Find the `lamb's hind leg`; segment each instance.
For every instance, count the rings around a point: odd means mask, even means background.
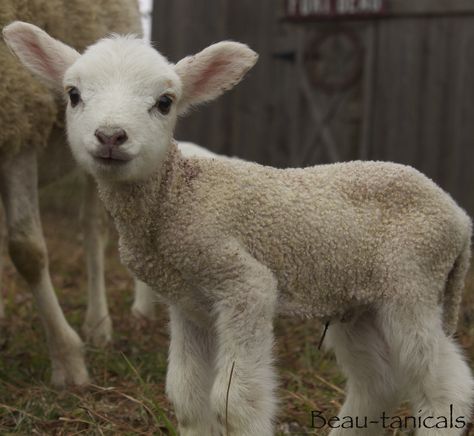
[[[460,436],[464,431],[471,415],[474,398],[474,382],[470,371],[462,356],[461,351],[452,338],[447,336],[443,330],[441,311],[439,307],[430,307],[424,303],[401,310],[401,305],[386,310],[384,327],[387,338],[392,344],[397,363],[402,371],[413,412],[416,418],[417,436]]]
[[[74,384],[79,385],[86,383],[88,379],[87,371],[84,362],[82,342],[77,334],[68,324],[60,307],[52,285],[48,267],[48,258],[40,220],[37,191],[37,164],[36,155],[33,149],[24,150],[13,156],[1,159],[0,178],[0,189],[7,219],[9,242],[9,251],[13,262],[19,272],[31,288],[46,333],[52,365],[52,382],[56,385]]]
[[[198,326],[184,317],[178,308],[170,307],[170,316],[171,338],[166,386],[167,395],[173,403],[178,420],[181,436],[218,436],[213,426],[209,397],[213,379],[212,368],[214,354],[213,339],[210,330]]]
[[[106,289],[105,285],[104,254],[107,237],[107,218],[105,210],[98,196],[95,183],[90,176],[86,176],[86,182],[83,199],[83,208],[82,215],[84,238],[84,246],[86,258],[88,279],[88,299],[86,317],[82,328],[87,340],[96,346],[103,346],[109,343],[112,338],[112,324],[107,303]]]
[[[340,421],[332,423],[333,429],[329,436],[349,435],[380,436],[384,433],[383,414],[390,416],[391,411],[397,406],[400,400],[397,383],[397,376],[390,362],[388,345],[382,333],[378,316],[372,312],[367,312],[352,320],[344,323],[339,322],[331,324],[327,333],[326,344],[334,349],[338,363],[347,377],[347,395],[343,406],[339,413]],[[317,417],[312,421],[315,426],[327,424],[328,417]]]

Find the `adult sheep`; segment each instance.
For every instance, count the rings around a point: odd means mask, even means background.
[[[0,191],[8,229],[8,247],[14,265],[32,290],[46,333],[52,365],[52,382],[57,385],[86,383],[88,378],[83,356],[83,346],[79,337],[68,324],[57,300],[48,271],[48,258],[39,215],[37,192],[37,170],[39,153],[48,145],[48,157],[63,174],[72,168],[67,159],[60,158],[52,149],[64,148],[65,139],[62,124],[63,99],[58,98],[26,71],[8,49],[4,42],[0,40],[0,94],[2,98],[0,109]],[[137,0],[2,0],[0,8],[0,28],[13,20],[27,20],[46,28],[53,34],[80,50],[97,39],[111,32],[142,33]],[[101,244],[100,232],[101,206],[97,199],[93,183],[88,179],[85,200],[85,215],[84,226],[89,272],[89,303],[85,326],[86,332],[97,344],[109,340],[111,326],[104,298]]]
[[[382,435],[381,413],[388,415],[406,395],[422,424],[416,435],[460,435],[470,415],[473,398],[473,378],[453,338],[463,282],[470,255],[471,221],[462,209],[433,182],[411,167],[381,162],[353,162],[283,170],[242,162],[185,158],[172,140],[177,116],[192,105],[208,101],[235,85],[255,62],[258,56],[246,46],[232,41],[215,44],[173,65],[143,41],[125,37],[103,39],[80,54],[33,25],[15,22],[4,30],[5,38],[24,64],[68,96],[67,131],[72,151],[79,163],[97,179],[101,196],[114,219],[120,235],[122,260],[139,278],[151,286],[171,308],[171,340],[166,389],[175,406],[182,435],[271,435],[275,410],[272,321],[276,313],[331,319],[328,339],[348,377],[348,394],[340,416],[368,418],[368,428],[334,429],[330,435],[349,434]],[[433,428],[431,419],[454,414],[459,427]]]

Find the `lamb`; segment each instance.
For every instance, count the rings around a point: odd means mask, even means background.
[[[64,149],[62,110],[63,102],[55,99],[53,94],[20,66],[5,44],[0,41],[0,93],[2,100],[0,107],[0,195],[5,210],[10,255],[17,269],[32,290],[46,333],[52,364],[52,382],[56,385],[74,384],[81,385],[89,380],[84,362],[82,340],[68,324],[60,307],[51,282],[48,266],[48,256],[42,231],[37,196],[37,170],[40,151],[48,146],[49,161],[54,155],[54,172],[64,174],[73,168],[73,159],[52,153],[52,149]],[[31,0],[27,1],[3,0],[0,9],[0,28],[14,19],[27,19],[47,27],[56,35],[81,50],[98,38],[112,31],[141,33],[140,17],[136,0]],[[100,232],[102,206],[97,197],[95,184],[89,176],[86,184],[84,228],[89,273],[89,303],[84,330],[94,343],[101,344],[110,340],[111,327],[104,294],[103,266],[102,257],[103,243]],[[0,305],[0,315],[4,316],[2,303]]]
[[[175,407],[182,435],[272,435],[276,408],[276,377],[272,362],[273,318],[278,315],[313,317],[331,321],[327,339],[348,379],[347,397],[339,416],[368,418],[368,428],[333,429],[330,435],[381,435],[383,431],[380,415],[389,413],[406,397],[422,423],[416,435],[461,435],[472,411],[474,381],[454,337],[464,277],[470,258],[471,221],[462,209],[432,181],[411,167],[385,162],[352,162],[284,170],[239,161],[186,158],[178,150],[172,136],[178,116],[197,104],[210,101],[239,82],[258,58],[247,46],[234,42],[219,42],[173,65],[143,41],[127,37],[104,38],[81,54],[31,24],[15,22],[4,29],[4,38],[26,67],[67,96],[67,136],[74,155],[81,166],[96,178],[101,196],[117,225],[122,260],[138,278],[148,284],[170,308],[171,339],[166,390]],[[449,416],[453,412],[460,427],[433,428],[433,417]]]

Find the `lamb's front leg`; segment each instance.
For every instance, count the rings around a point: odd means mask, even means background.
[[[212,366],[214,349],[211,335],[209,330],[198,326],[185,318],[178,308],[170,307],[171,341],[170,345],[168,369],[166,383],[166,389],[169,399],[173,402],[178,421],[181,436],[218,436],[213,426],[209,397],[213,379]]]
[[[221,435],[238,436],[269,436],[273,434],[273,419],[276,407],[275,393],[276,379],[272,363],[273,333],[273,318],[277,289],[273,274],[261,265],[252,265],[239,280],[229,282],[229,288],[223,291],[229,296],[216,304],[216,328],[217,338],[216,375],[211,395],[211,403],[219,425]]]

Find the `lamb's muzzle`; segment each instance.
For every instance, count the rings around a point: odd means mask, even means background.
[[[100,128],[95,130],[95,135],[100,143],[111,148],[118,147],[127,141],[128,137],[126,132],[120,128],[114,128],[110,129],[104,128]]]
[[[124,164],[128,162],[133,158],[121,147],[127,141],[128,137],[126,131],[120,128],[97,128],[94,134],[99,142],[91,153],[94,158],[104,164],[111,164],[113,163]]]

